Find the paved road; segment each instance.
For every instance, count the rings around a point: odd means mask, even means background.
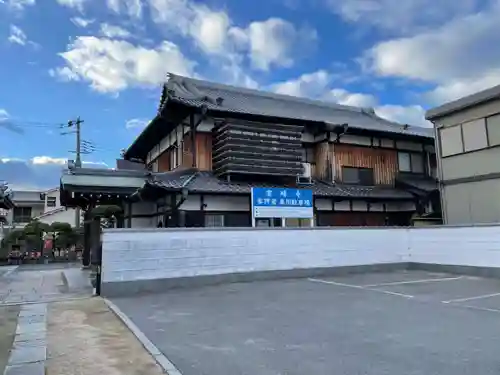
[[[0,267],[0,305],[5,305],[29,303],[38,303],[65,300],[71,298],[87,297],[92,294],[92,288],[88,276],[88,272],[82,271],[78,265],[24,265],[17,267]]]
[[[500,281],[496,279],[471,278],[464,276],[428,273],[422,271],[364,274],[333,278],[265,281],[171,290],[162,295],[146,295],[112,300],[179,370],[184,375],[223,375],[246,374],[271,375],[281,374],[294,375],[304,374],[325,375],[337,374],[404,375],[487,375],[500,374],[498,355],[500,346]]]

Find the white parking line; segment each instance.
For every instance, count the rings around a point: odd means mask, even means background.
[[[309,278],[308,280],[312,282],[320,283],[339,286],[351,288],[364,290],[381,293],[391,295],[393,295],[406,298],[412,298],[415,296],[399,293],[382,290],[373,289],[363,286],[348,284],[341,283],[330,281],[319,279]]]
[[[363,287],[371,287],[386,286],[399,285],[410,284],[425,283],[436,282],[449,281],[463,279],[463,276],[459,276],[460,277],[439,278],[426,279],[416,280],[403,281],[397,282],[393,282],[374,284],[363,285]]]
[[[498,296],[500,296],[500,293],[492,293],[494,294],[482,295],[464,298],[449,300],[440,302],[447,304],[449,303],[462,302],[480,299],[488,298]]]
[[[462,307],[463,307],[474,310],[484,311],[496,313],[500,313],[500,310],[496,309],[480,307],[469,305],[456,305]]]

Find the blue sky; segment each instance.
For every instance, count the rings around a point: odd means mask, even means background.
[[[61,135],[60,125],[80,115],[83,120],[83,138],[92,143],[94,152],[84,157],[88,165],[112,167],[121,149],[127,147],[140,132],[145,122],[155,115],[161,85],[169,71],[200,78],[358,106],[374,107],[378,115],[397,121],[422,126],[431,126],[422,118],[427,108],[500,83],[500,48],[496,48],[500,41],[500,0],[404,0],[267,0],[262,2],[237,0],[0,0],[0,83],[0,177],[16,187],[50,186],[57,185],[61,167],[74,147],[74,135]]]

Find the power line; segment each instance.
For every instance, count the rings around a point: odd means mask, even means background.
[[[0,127],[13,132],[21,135],[25,134],[25,129],[49,129],[56,130],[61,128],[65,125],[61,123],[55,123],[36,121],[31,121],[23,120],[12,118],[0,118]]]

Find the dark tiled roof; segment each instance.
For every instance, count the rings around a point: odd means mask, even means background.
[[[198,173],[197,170],[191,169],[180,169],[172,171],[160,173],[154,173],[146,180],[146,184],[163,188],[168,189],[181,189],[187,185],[196,175]]]
[[[411,176],[401,175],[397,177],[396,183],[401,185],[420,190],[424,192],[430,192],[434,191],[438,189],[438,183],[435,179],[429,178],[424,178],[416,176]]]
[[[233,181],[229,182],[218,178],[210,172],[202,172],[190,170],[180,171],[177,175],[172,172],[157,174],[153,174],[155,178],[147,182],[158,187],[162,187],[168,189],[179,189],[186,187],[190,192],[197,193],[242,194],[250,194],[252,186],[269,187],[284,187],[283,185],[269,184],[255,184]],[[304,185],[304,188],[312,189],[315,196],[324,197],[368,198],[389,199],[413,199],[412,195],[406,191],[394,188],[332,184],[320,181],[313,181],[312,185]]]
[[[205,104],[208,109],[277,117],[321,122],[334,125],[347,123],[350,127],[367,130],[427,137],[431,138],[434,136],[432,128],[426,128],[401,124],[386,120],[376,115],[373,109],[348,106],[261,91],[219,84],[170,74],[162,96],[163,104],[167,100],[172,99],[188,105],[198,107]],[[216,103],[220,97],[221,104]]]

